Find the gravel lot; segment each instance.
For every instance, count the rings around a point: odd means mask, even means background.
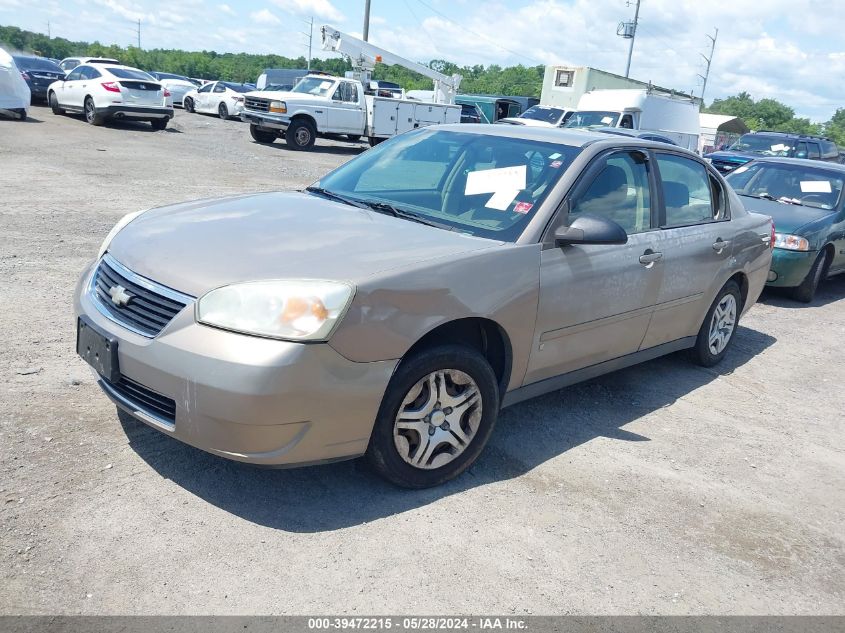
[[[183,200],[245,191],[300,188],[364,148],[325,142],[306,154],[252,143],[245,124],[179,111],[168,130],[154,133],[147,124],[112,124],[100,129],[36,106],[28,123],[0,119],[0,323],[6,339],[0,347],[0,613],[121,614],[497,613],[523,614],[845,614],[845,451],[843,447],[845,278],[827,282],[809,307],[768,292],[746,318],[726,362],[714,371],[695,367],[677,354],[506,409],[486,453],[468,474],[443,487],[418,493],[393,489],[355,462],[293,470],[264,470],[225,461],[178,443],[139,423],[120,420],[81,359],[75,357],[71,294],[79,272],[115,221],[128,211]]]

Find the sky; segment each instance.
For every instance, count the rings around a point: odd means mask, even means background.
[[[845,0],[642,0],[630,76],[700,96],[711,37],[718,32],[705,98],[707,102],[746,90],[756,99],[772,97],[793,107],[798,115],[825,122],[845,100]],[[634,0],[438,0],[371,0],[370,42],[417,62],[443,58],[461,65],[563,64],[594,67],[624,75],[629,41],[615,35],[619,22],[633,20]],[[125,46],[136,43],[136,20],[141,19],[142,47],[268,53],[295,57],[307,54],[308,21],[314,20],[313,56],[327,56],[320,50],[319,25],[330,24],[341,31],[361,36],[365,0],[45,0],[0,0],[0,23],[46,33],[48,21],[53,36]]]

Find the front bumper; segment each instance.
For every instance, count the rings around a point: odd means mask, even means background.
[[[381,400],[397,361],[358,363],[347,360],[326,344],[303,344],[246,336],[196,324],[191,302],[154,339],[138,335],[108,319],[96,307],[88,291],[94,263],[86,269],[75,290],[75,311],[118,340],[118,358],[121,375],[175,402],[175,417],[172,424],[157,418],[136,401],[127,402],[112,385],[100,377],[102,390],[120,407],[143,422],[183,442],[225,458],[265,465],[298,465],[356,457],[365,452]]]
[[[767,286],[776,287],[795,287],[801,284],[809,272],[818,254],[818,251],[808,251],[804,252],[775,248],[773,252],[772,261],[768,278]]]
[[[285,115],[278,115],[265,113],[261,113],[244,109],[240,115],[243,121],[249,123],[265,128],[285,131],[289,127],[291,119]]]
[[[95,108],[97,113],[110,118],[121,118],[143,120],[148,120],[165,118],[170,119],[174,117],[174,110],[172,106],[135,106],[128,104],[115,104],[107,106]]]

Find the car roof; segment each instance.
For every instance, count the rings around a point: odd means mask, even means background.
[[[666,150],[669,146],[665,143],[647,140],[635,137],[611,135],[605,133],[576,128],[538,127],[522,125],[470,124],[438,124],[437,129],[459,132],[523,139],[580,147],[596,144],[609,147],[618,146],[651,147],[657,149]],[[673,149],[685,149],[675,145]],[[691,152],[685,150],[688,154],[695,155]]]
[[[833,171],[845,174],[845,164],[827,162],[818,160],[780,157],[761,157],[753,160],[752,163],[770,163],[792,165],[815,168],[821,170]]]

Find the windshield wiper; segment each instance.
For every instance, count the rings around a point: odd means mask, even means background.
[[[757,199],[764,199],[779,202],[785,204],[790,204],[798,206],[805,206],[802,202],[797,199],[784,196],[777,198],[772,195],[768,193],[764,192],[759,194],[739,194],[745,197],[749,197]]]
[[[361,201],[334,192],[320,187],[309,186],[304,190],[310,193],[314,193],[343,203],[352,206],[365,209],[370,207]]]
[[[385,202],[377,201],[361,200],[361,202],[374,210],[398,218],[405,219],[426,225],[451,231],[453,227],[445,224],[435,222],[424,218],[418,214],[399,208]]]

